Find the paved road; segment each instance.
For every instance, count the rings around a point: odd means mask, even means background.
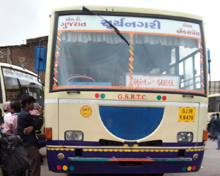
[[[179,174],[181,173],[173,174],[163,174],[166,176],[220,176],[220,150],[216,150],[217,146],[217,140],[215,141],[208,140],[207,143],[205,151],[204,157],[201,168],[199,171],[199,172],[194,173],[190,173],[184,174],[186,173]]]
[[[169,174],[164,174],[164,176],[220,176],[220,150],[216,150],[217,146],[217,141],[214,141],[208,140],[207,143],[204,157],[202,165],[200,171],[195,173],[185,173],[179,174],[181,173]],[[46,152],[45,148],[43,149],[42,148],[40,152],[41,152],[44,158],[44,163],[41,167],[41,176],[66,176],[66,174],[59,174],[51,172],[48,169],[46,157]]]

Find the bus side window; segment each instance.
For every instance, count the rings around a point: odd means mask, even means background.
[[[214,111],[219,112],[220,112],[220,101],[217,101],[216,104],[216,110]]]
[[[209,102],[208,108],[208,112],[214,112],[215,110],[215,103],[213,102]]]

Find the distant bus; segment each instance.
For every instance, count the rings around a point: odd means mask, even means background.
[[[88,173],[97,174],[156,174],[161,175],[165,173],[180,172],[184,173],[195,172],[200,169],[204,153],[205,142],[207,138],[206,124],[208,103],[207,86],[207,61],[203,21],[202,17],[189,14],[167,11],[142,8],[96,6],[82,7],[78,6],[53,10],[51,17],[51,22],[47,54],[45,94],[45,118],[47,145],[47,155],[49,170],[54,172],[72,174],[84,174]]]
[[[208,107],[207,122],[207,129],[210,136],[210,129],[209,122],[212,114],[220,113],[220,94],[214,94],[207,96],[209,97],[208,100]],[[215,136],[217,137],[216,134]]]
[[[220,94],[211,94],[213,95],[209,95],[208,107],[207,122],[208,123],[209,123],[211,115],[213,114],[220,113]]]
[[[44,108],[44,91],[41,83],[40,78],[38,79],[37,75],[34,73],[26,69],[13,65],[5,63],[0,63],[0,76],[1,80],[0,91],[0,116],[2,117],[4,114],[3,107],[3,103],[7,101],[11,101],[16,100],[20,101],[23,94],[28,94],[32,96],[36,99],[35,107],[39,105],[43,106]],[[38,139],[39,137],[40,141],[45,141],[44,131],[44,127],[39,131],[37,131]]]
[[[209,122],[211,114],[213,114],[220,113],[220,94],[212,94],[214,95],[209,95],[208,107],[208,111],[207,122]]]

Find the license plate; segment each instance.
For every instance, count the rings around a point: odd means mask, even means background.
[[[179,107],[179,114],[178,121],[181,122],[194,122],[195,120],[195,107]]]

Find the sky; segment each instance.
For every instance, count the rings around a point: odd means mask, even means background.
[[[211,65],[211,80],[216,81],[220,80],[219,70],[220,66],[220,62],[218,58],[218,53],[220,45],[220,37],[219,33],[220,25],[218,17],[220,16],[219,4],[219,0],[186,0],[182,1],[176,0],[77,0],[79,1],[73,0],[0,0],[0,46],[7,46],[25,44],[27,39],[35,38],[48,35],[49,31],[50,18],[49,16],[54,8],[83,5],[104,5],[117,6],[140,7],[158,9],[175,11],[193,14],[203,17],[204,21],[205,36],[206,42],[206,47],[210,49]]]

